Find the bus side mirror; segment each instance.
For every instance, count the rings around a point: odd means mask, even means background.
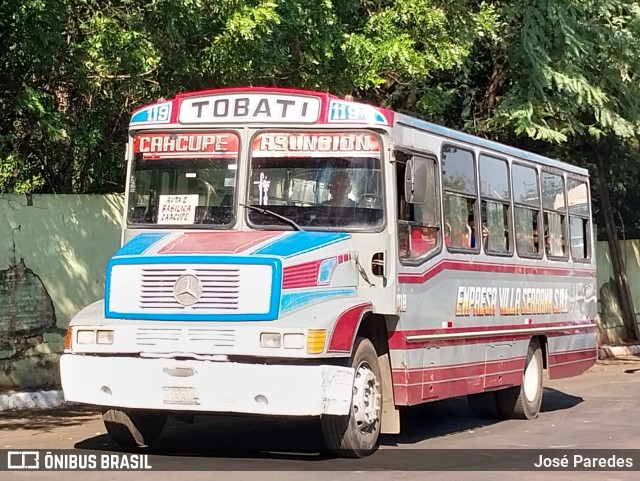
[[[417,159],[413,157],[407,160],[405,175],[405,196],[406,202],[416,204],[422,204],[426,202],[427,188],[427,162],[423,159]]]

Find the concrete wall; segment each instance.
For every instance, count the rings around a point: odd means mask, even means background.
[[[597,247],[597,266],[599,327],[600,343],[605,344],[620,343],[625,339],[625,333],[621,310],[617,298],[613,270],[607,241],[599,241]],[[634,304],[637,323],[640,316],[640,240],[628,240],[619,242],[624,256],[628,280]]]
[[[84,306],[103,297],[104,275],[106,262],[119,246],[123,195],[96,196],[84,195],[37,195],[30,197],[22,195],[0,195],[0,392],[38,387],[59,387],[58,356],[62,350],[64,334],[69,321]],[[597,247],[600,343],[619,342],[623,337],[622,319],[616,296],[607,242],[599,242]],[[640,240],[623,242],[629,280],[637,312],[640,312]]]
[[[123,197],[119,195],[96,196],[90,195],[36,195],[29,197],[22,195],[0,195],[0,392],[12,389],[26,389],[34,387],[55,387],[59,386],[58,356],[62,349],[65,330],[72,316],[87,304],[103,297],[105,263],[119,246]]]

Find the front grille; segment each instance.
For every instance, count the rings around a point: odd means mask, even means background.
[[[212,309],[226,311],[233,311],[238,310],[240,289],[240,272],[237,266],[217,266],[209,268],[185,269],[187,268],[147,267],[142,269],[142,274],[139,299],[139,307],[149,311],[160,310],[169,308],[174,309],[188,309],[174,298],[174,285],[181,276],[187,273],[193,274],[199,279],[202,286],[202,294],[199,301],[187,307],[194,310]]]

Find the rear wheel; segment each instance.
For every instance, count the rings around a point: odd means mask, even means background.
[[[165,414],[159,413],[113,409],[108,409],[103,414],[103,421],[108,433],[119,446],[129,448],[148,446],[154,443],[161,433],[164,428],[167,418]]]
[[[321,418],[321,425],[326,445],[331,452],[340,456],[354,458],[367,456],[376,450],[380,430],[382,399],[381,376],[377,353],[373,345],[369,339],[358,337],[355,344],[351,364],[355,371],[352,400],[350,414],[343,416],[326,415]]]
[[[527,356],[523,373],[522,383],[520,386],[516,386],[496,392],[499,407],[502,414],[505,418],[518,419],[533,419],[538,416],[542,401],[543,389],[543,360],[542,351],[538,339],[533,339],[528,347]]]

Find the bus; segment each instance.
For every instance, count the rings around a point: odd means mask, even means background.
[[[128,138],[126,192],[121,246],[106,265],[104,299],[86,307],[70,321],[60,362],[62,386],[66,400],[103,407],[106,430],[124,448],[156,444],[169,416],[242,415],[319,418],[326,450],[345,457],[364,457],[378,449],[380,433],[400,433],[400,408],[465,395],[473,412],[496,418],[534,419],[539,414],[543,393],[543,375],[551,379],[580,375],[597,361],[595,252],[587,170],[382,108],[321,92],[251,86],[183,93],[133,111]]]

